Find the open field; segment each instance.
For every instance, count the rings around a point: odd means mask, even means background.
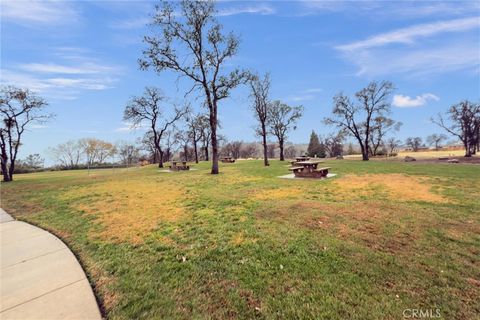
[[[208,163],[200,163],[197,171],[170,173],[162,173],[154,166],[140,168],[108,170],[51,172],[15,176],[16,181],[1,186],[2,207],[17,218],[46,228],[62,238],[80,258],[106,315],[110,319],[264,318],[331,319],[402,319],[403,309],[439,310],[443,319],[474,319],[480,312],[480,167],[476,165],[455,165],[370,161],[331,160],[326,163],[337,176],[326,180],[293,180],[276,178],[287,173],[287,163],[272,161],[271,167],[265,169],[260,161],[243,161],[221,166],[221,175],[210,176]]]
[[[446,157],[462,157],[466,154],[464,150],[431,150],[427,151],[420,151],[416,152],[410,151],[400,151],[396,157],[387,158],[390,160],[403,160],[404,157],[408,156],[413,157],[417,159],[436,159]],[[344,157],[347,159],[361,159],[361,154],[356,155],[348,155]]]

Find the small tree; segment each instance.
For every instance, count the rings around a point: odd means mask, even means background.
[[[31,92],[27,89],[22,89],[11,86],[0,88],[0,116],[1,120],[0,135],[0,163],[4,182],[12,181],[15,168],[15,164],[22,139],[24,131],[31,125],[37,123],[44,123],[53,116],[44,113],[44,109],[48,105],[46,101]]]
[[[450,107],[450,108],[447,112],[447,116],[451,124],[447,124],[443,117],[439,113],[437,119],[432,118],[432,122],[438,125],[449,133],[459,138],[463,143],[465,150],[465,157],[470,157],[475,154],[480,142],[480,103],[473,103],[467,100],[461,102]]]
[[[79,164],[82,159],[83,153],[83,148],[78,140],[70,140],[66,142],[61,144],[53,148],[50,148],[50,152],[53,157],[57,163],[59,163],[62,167],[70,169],[78,168]]]
[[[194,149],[195,162],[198,163],[198,143],[202,140],[202,136],[208,127],[208,119],[205,115],[201,114],[194,115],[189,113],[186,117],[186,122],[188,127],[188,131],[192,140],[193,149]]]
[[[436,151],[437,150],[441,147],[442,140],[443,141],[447,139],[447,136],[443,134],[432,134],[427,137],[427,143],[431,146],[433,145]]]
[[[270,81],[270,77],[267,72],[262,79],[257,76],[253,77],[250,82],[251,92],[251,96],[253,99],[253,105],[252,109],[254,110],[255,116],[258,122],[258,127],[256,132],[262,139],[263,152],[264,160],[264,166],[269,166],[268,157],[268,148],[267,144],[268,124],[269,108],[270,104],[269,99]]]
[[[18,161],[17,165],[16,166],[16,172],[30,172],[38,170],[44,167],[44,159],[39,155],[41,154],[30,154],[23,160]]]
[[[308,156],[313,157],[325,158],[326,156],[325,150],[325,146],[321,143],[317,134],[312,130],[309,143],[307,150],[307,152]]]
[[[405,142],[405,144],[409,146],[414,152],[417,152],[421,146],[422,142],[422,139],[419,137],[408,137]]]
[[[271,158],[275,158],[275,153],[276,145],[274,144],[268,144],[268,149],[267,147],[268,154],[268,158],[273,159]]]
[[[133,97],[128,103],[124,112],[124,120],[130,122],[135,126],[146,125],[152,133],[154,146],[159,156],[159,167],[162,168],[163,164],[164,151],[161,144],[162,139],[167,131],[180,119],[188,112],[188,107],[184,107],[182,108],[175,106],[172,113],[169,117],[164,112],[161,104],[165,102],[166,99],[159,88],[147,87],[143,96]]]
[[[384,144],[384,139],[387,134],[392,131],[397,131],[401,128],[402,123],[389,118],[382,115],[383,116],[377,116],[373,121],[371,129],[370,138],[370,143],[371,147],[369,148],[371,156],[376,156],[378,152],[380,147]]]
[[[218,105],[220,101],[229,97],[231,90],[239,85],[248,81],[249,73],[235,68],[229,72],[225,72],[225,65],[229,63],[229,59],[236,55],[239,45],[239,39],[232,33],[222,34],[222,25],[217,22],[215,3],[211,1],[198,1],[184,0],[180,2],[171,2],[165,1],[156,7],[156,11],[151,24],[154,30],[161,31],[153,35],[144,37],[144,41],[149,47],[143,51],[143,59],[139,60],[141,69],[153,68],[158,74],[166,70],[172,71],[191,80],[193,85],[190,91],[198,89],[203,93],[209,112],[209,120],[211,132],[212,158],[211,174],[218,174],[218,150],[217,131]]]
[[[280,161],[284,161],[284,144],[288,138],[287,134],[291,129],[296,130],[296,123],[303,113],[303,106],[296,106],[292,107],[277,100],[271,103],[269,109],[269,114],[268,121],[270,133],[274,135],[278,140],[279,147],[280,151]]]
[[[109,157],[113,156],[116,152],[115,146],[111,143],[97,139],[93,138],[85,138],[78,141],[80,145],[82,150],[86,157],[88,165],[98,164],[102,164]]]
[[[288,159],[294,159],[297,155],[297,151],[294,145],[291,145],[285,148],[285,157]]]
[[[334,157],[339,156],[343,154],[343,144],[344,136],[343,132],[337,132],[339,133],[329,135],[325,138],[323,143],[324,147],[323,147],[328,153],[330,157]]]
[[[130,166],[139,160],[140,156],[140,149],[135,145],[124,141],[119,143],[118,142],[116,149],[122,163],[128,166]]]
[[[369,160],[370,149],[372,130],[375,126],[374,121],[376,118],[384,116],[390,112],[391,106],[390,97],[394,87],[392,83],[387,81],[378,82],[372,82],[366,87],[354,94],[358,103],[353,103],[347,96],[342,93],[337,94],[334,98],[333,117],[324,119],[324,123],[336,126],[356,139],[360,147],[362,154],[362,159],[365,161]]]
[[[397,153],[396,152],[401,143],[401,141],[393,137],[392,137],[388,139],[386,143],[387,151],[389,156],[392,156]]]

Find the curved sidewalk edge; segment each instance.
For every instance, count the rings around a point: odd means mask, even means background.
[[[1,259],[0,280],[0,319],[102,319],[100,312],[91,287],[82,268],[74,255],[62,241],[50,233],[44,230],[24,222],[17,221],[0,208],[0,238],[1,246],[0,255]]]

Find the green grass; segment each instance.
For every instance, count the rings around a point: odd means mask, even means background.
[[[1,186],[2,207],[17,218],[40,226],[60,236],[80,258],[108,319],[223,319],[228,318],[257,319],[401,319],[404,309],[439,309],[443,319],[472,319],[480,315],[480,166],[471,165],[415,164],[396,162],[366,162],[342,160],[327,163],[338,176],[327,180],[289,180],[276,177],[288,173],[285,163],[275,161],[266,169],[260,161],[242,161],[222,166],[220,176],[210,176],[208,163],[201,163],[196,171],[161,174],[155,166],[134,169],[98,170],[89,176],[86,171],[51,172],[16,176],[16,181]],[[366,186],[359,185],[366,178]]]

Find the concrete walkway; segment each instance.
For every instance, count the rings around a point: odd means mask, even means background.
[[[17,221],[0,208],[0,235],[1,245],[0,258],[1,262],[0,277],[0,319],[101,319],[101,315],[91,288],[87,278],[76,258],[64,243],[49,232],[23,222]]]

